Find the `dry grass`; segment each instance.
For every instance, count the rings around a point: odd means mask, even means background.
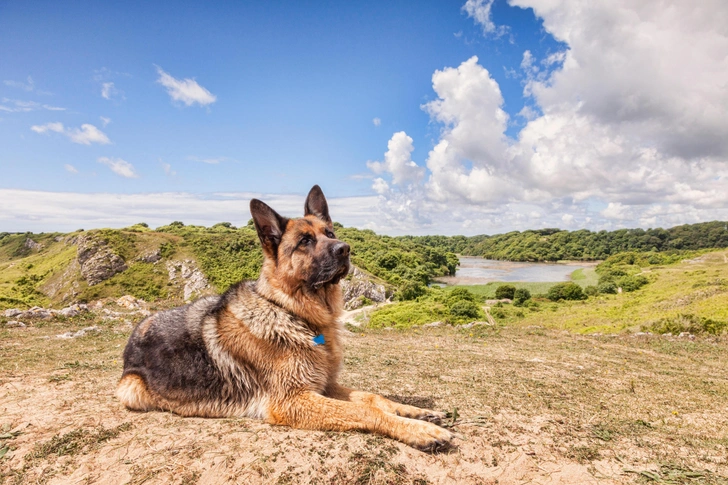
[[[179,417],[166,413],[132,413],[121,408],[112,395],[121,369],[120,355],[131,326],[122,321],[50,321],[36,327],[0,329],[0,455],[0,483],[315,483],[396,484],[455,483],[663,483],[728,484],[728,341],[724,338],[679,339],[671,337],[587,336],[540,328],[478,327],[468,330],[437,328],[406,331],[358,330],[347,338],[348,349],[342,380],[349,386],[378,392],[399,400],[452,412],[448,425],[462,436],[455,451],[439,455],[427,455],[391,440],[366,434],[311,432],[271,426],[247,419],[211,420]],[[55,335],[93,323],[102,327],[101,332],[70,340],[55,339]]]

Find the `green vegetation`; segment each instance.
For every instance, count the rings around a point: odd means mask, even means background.
[[[509,284],[505,285],[501,285],[497,287],[495,294],[496,299],[508,299],[513,300],[516,291],[516,287],[512,285]]]
[[[587,298],[580,286],[572,282],[565,282],[556,284],[550,288],[547,294],[548,299],[552,301],[569,300],[583,300]]]
[[[577,260],[592,261],[605,259],[612,255],[631,251],[656,253],[660,252],[694,250],[728,247],[728,221],[714,221],[703,223],[677,226],[669,229],[622,229],[610,232],[604,231],[593,232],[588,230],[569,231],[557,229],[546,229],[510,232],[506,234],[490,236],[481,235],[472,237],[456,236],[451,237],[439,236],[404,237],[400,239],[416,242],[445,250],[467,255],[482,256],[489,259],[516,261],[544,261]]]
[[[384,327],[407,328],[417,325],[421,325],[438,321],[454,325],[485,319],[485,314],[480,304],[479,298],[467,289],[461,287],[457,287],[450,291],[446,291],[439,289],[429,289],[425,295],[419,297],[414,301],[406,301],[395,304],[384,306],[373,314],[368,324],[372,327]]]
[[[518,293],[523,299],[526,291],[533,296],[518,304],[496,304],[490,308],[490,314],[499,325],[520,325],[558,328],[578,332],[613,332],[642,330],[657,333],[721,334],[728,331],[728,307],[725,303],[728,292],[728,267],[725,263],[728,252],[724,251],[681,253],[682,261],[674,255],[647,255],[643,258],[628,253],[614,256],[597,267],[596,272],[608,280],[596,287],[592,285],[584,289],[573,283],[508,283],[516,288],[514,299]],[[429,323],[433,321],[447,321],[441,295],[466,290],[475,297],[478,305],[484,305],[486,299],[494,299],[500,283],[490,283],[486,285],[458,286],[430,290],[415,302],[397,303],[385,306],[373,313],[371,319],[373,326],[385,326],[404,327]],[[599,291],[607,284],[613,285],[614,293]],[[617,284],[624,285],[622,293],[617,293]],[[628,287],[635,281],[639,287]]]
[[[513,298],[515,306],[523,306],[527,301],[531,299],[531,295],[528,289],[524,288],[519,288],[514,291],[514,296]]]

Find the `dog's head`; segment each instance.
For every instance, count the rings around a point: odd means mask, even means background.
[[[329,214],[327,202],[319,186],[315,185],[310,191],[305,201],[303,218],[289,219],[281,216],[266,204],[256,199],[251,200],[250,207],[256,229],[262,245],[265,258],[263,272],[273,272],[277,280],[286,283],[291,289],[303,286],[315,291],[327,285],[336,284],[349,272],[349,245],[337,239],[333,231],[333,225]]]

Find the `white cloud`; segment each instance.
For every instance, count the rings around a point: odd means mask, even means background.
[[[96,161],[107,166],[115,173],[123,177],[128,178],[139,178],[135,171],[134,166],[130,163],[120,158],[115,158],[101,157]]]
[[[103,144],[107,144],[111,143],[106,134],[105,134],[93,125],[89,124],[82,124],[80,128],[76,128],[71,130],[67,130],[66,134],[68,135],[72,142],[80,144],[89,145],[93,143]]]
[[[378,127],[379,126],[381,125],[381,119],[377,117],[374,117],[372,121],[373,125]]]
[[[42,104],[37,102],[5,98],[2,98],[2,104],[0,104],[0,111],[9,112],[26,112],[42,110],[55,111],[64,111],[67,109],[46,104]]]
[[[233,161],[233,160],[227,157],[211,157],[205,158],[193,156],[188,156],[187,160],[203,163],[214,165],[222,162]]]
[[[412,215],[412,221],[434,220],[437,227],[469,227],[478,232],[534,227],[532,212],[539,213],[541,225],[586,224],[591,228],[633,227],[645,224],[656,226],[725,218],[728,212],[728,94],[724,84],[728,76],[728,3],[717,1],[675,4],[666,9],[657,0],[644,2],[568,0],[511,0],[512,4],[525,8],[531,7],[544,22],[544,28],[568,47],[539,60],[528,50],[522,60],[526,106],[519,113],[527,122],[515,138],[507,137],[508,118],[498,84],[474,57],[455,67],[436,71],[432,78],[436,99],[422,106],[442,129],[425,161],[427,170],[420,184],[412,181],[378,190],[382,212],[394,206]],[[463,8],[488,30],[491,1],[470,1]],[[382,163],[367,164],[377,174],[392,173]]]
[[[473,18],[476,23],[482,26],[484,34],[496,32],[497,29],[491,18],[491,8],[494,0],[467,0],[467,2],[463,5],[462,10],[466,12],[469,17]]]
[[[244,225],[251,217],[247,208],[250,199],[257,198],[264,201],[281,214],[293,217],[301,217],[305,195],[246,193],[218,194],[195,194],[175,192],[132,194],[52,192],[7,189],[0,189],[0,231],[72,231],[79,228],[124,227],[143,221],[156,228],[176,220],[189,224],[210,226],[220,221],[230,221],[236,225]],[[365,227],[372,219],[371,207],[378,202],[375,196],[363,197],[327,198],[333,219],[348,226]]]
[[[4,80],[4,84],[10,87],[21,89],[24,91],[29,92],[33,91],[35,89],[35,85],[33,80],[31,76],[27,76],[27,82],[20,82],[12,80]]]
[[[105,99],[110,100],[112,96],[116,91],[113,82],[104,82],[101,86],[101,96]]]
[[[100,116],[100,120],[102,121],[102,126],[105,127],[110,123],[111,123],[111,119],[103,116]]]
[[[107,135],[93,125],[89,124],[82,124],[80,128],[65,128],[63,124],[59,122],[53,122],[42,125],[35,125],[31,126],[31,130],[37,133],[42,134],[49,132],[49,131],[63,134],[69,138],[72,142],[80,144],[89,145],[93,143],[102,144],[107,144],[111,143]]]
[[[174,78],[159,67],[156,68],[159,75],[157,82],[165,87],[172,100],[176,101],[180,101],[188,107],[196,103],[202,106],[206,106],[216,101],[216,96],[200,85],[193,79],[189,78],[181,80]]]
[[[44,125],[35,125],[31,126],[31,130],[37,133],[41,134],[45,133],[49,131],[60,133],[64,133],[65,130],[63,124],[59,122],[52,122]]]
[[[402,184],[420,181],[424,175],[424,169],[416,164],[411,158],[411,154],[414,149],[412,138],[408,136],[405,132],[399,132],[394,134],[388,143],[388,150],[385,154],[384,158],[384,162],[371,161],[367,163],[367,167],[377,174],[381,174],[385,172],[391,174],[393,184]]]
[[[78,171],[74,166],[69,164],[65,164],[64,166],[65,170],[71,173],[78,173]]]
[[[164,171],[165,175],[172,177],[176,176],[177,173],[172,168],[171,164],[163,162],[160,161],[161,164]]]

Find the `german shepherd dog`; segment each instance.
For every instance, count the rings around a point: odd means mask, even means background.
[[[249,206],[265,256],[259,280],[236,283],[222,295],[205,297],[185,306],[151,315],[136,325],[124,351],[124,368],[116,395],[127,408],[137,411],[163,410],[186,416],[211,417],[245,417],[262,419],[269,423],[303,429],[344,431],[357,430],[385,435],[425,451],[435,451],[449,446],[453,436],[449,431],[434,424],[444,417],[443,413],[393,402],[381,396],[340,386],[336,381],[342,365],[341,325],[339,319],[343,303],[339,282],[349,271],[349,245],[336,238],[325,197],[317,185],[306,196],[304,218],[287,219],[259,200],[253,199]]]

